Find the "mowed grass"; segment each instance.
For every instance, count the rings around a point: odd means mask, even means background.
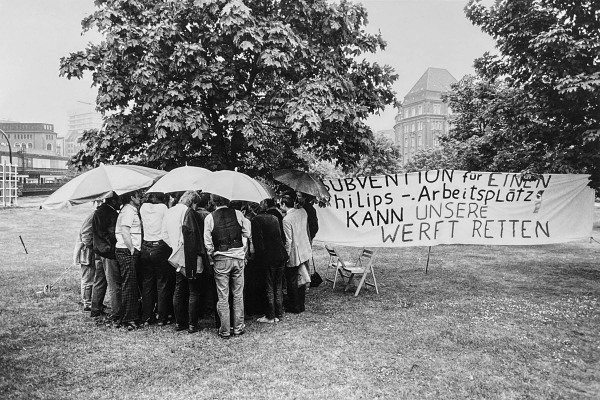
[[[79,305],[79,270],[69,266],[75,238],[82,220],[93,209],[88,205],[55,211],[40,210],[24,201],[19,208],[0,209],[0,399],[43,399],[162,399],[167,398],[228,399],[297,399],[427,399],[483,398],[498,399],[595,399],[600,397],[600,268],[599,264],[600,244],[588,241],[550,246],[514,247],[490,246],[433,246],[426,275],[427,248],[378,249],[374,259],[381,294],[369,288],[356,297],[328,283],[310,290],[307,296],[307,313],[286,316],[280,324],[264,326],[248,320],[247,334],[227,341],[218,338],[209,321],[203,321],[204,328],[199,334],[175,333],[172,327],[153,327],[132,332],[96,326]],[[322,243],[314,246],[316,264],[323,275],[327,259]],[[359,249],[343,248],[339,250],[349,258],[357,256]],[[47,283],[55,287],[47,294],[39,293]],[[18,235],[22,237],[29,254],[25,252]]]

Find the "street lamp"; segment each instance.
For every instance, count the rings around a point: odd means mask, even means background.
[[[9,157],[10,163],[12,166],[12,151],[10,141],[6,133],[1,129],[0,128],[0,133],[6,138],[9,150]]]

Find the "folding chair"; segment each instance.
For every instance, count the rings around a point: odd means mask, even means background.
[[[347,280],[345,283],[345,292],[349,289],[354,277],[358,275],[363,275],[355,292],[355,297],[357,296],[364,285],[375,287],[377,295],[379,294],[377,284],[372,265],[372,259],[374,251],[369,249],[363,248],[356,262],[345,262],[339,255],[335,249],[327,245],[324,245],[330,257],[326,273],[326,281],[332,282],[335,289],[338,274],[342,277],[342,281]],[[369,274],[371,274],[373,281],[373,283],[367,281],[366,279]],[[333,278],[330,275],[330,271],[335,270]]]
[[[325,248],[329,255],[329,259],[327,269],[325,275],[325,280],[333,283],[333,288],[334,290],[337,281],[338,273],[342,278],[343,283],[345,278],[347,279],[351,276],[345,272],[345,266],[344,262],[338,254],[335,249],[326,244]],[[333,270],[333,276],[331,276],[329,272]]]
[[[356,275],[362,275],[354,295],[356,298],[364,284],[375,288],[377,294],[379,294],[377,283],[372,264],[372,259],[374,254],[374,250],[363,248],[356,262],[352,265],[345,265],[344,270],[350,273],[350,275],[345,287],[345,292],[349,289],[353,280]],[[373,281],[372,283],[367,281],[367,277],[370,273]]]

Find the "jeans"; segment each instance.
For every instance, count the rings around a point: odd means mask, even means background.
[[[285,272],[284,272],[287,284],[287,288],[288,304],[286,304],[286,311],[293,313],[300,313],[305,311],[305,296],[306,286],[298,287],[298,272],[299,266],[294,267],[285,267]]]
[[[92,294],[95,275],[96,266],[94,262],[87,265],[81,264],[80,265],[82,273],[81,280],[81,293],[82,303],[84,307],[91,307],[92,303]]]
[[[245,328],[244,319],[244,306],[243,299],[244,277],[244,270],[245,260],[226,257],[215,257],[214,272],[218,298],[217,309],[221,323],[219,330],[220,335],[226,337],[230,335],[230,318],[229,293],[231,289],[233,299],[232,303],[233,311],[233,334],[239,334],[243,333]]]
[[[282,280],[284,269],[284,264],[273,266],[268,266],[266,269],[266,285],[267,307],[266,317],[270,319],[283,317],[283,295]]]
[[[111,259],[96,255],[95,259],[96,265],[92,295],[92,304],[91,317],[98,316],[103,312],[103,305],[107,287],[109,292],[112,315],[113,320],[120,319],[122,314],[121,299],[121,278],[118,265],[116,259]]]
[[[173,299],[173,303],[176,323],[181,326],[187,325],[197,327],[200,313],[200,280],[197,278],[190,280],[180,273],[176,273],[176,282],[175,291]]]
[[[160,244],[150,245],[142,244],[140,259],[140,269],[143,275],[142,294],[142,305],[141,320],[144,322],[152,322],[155,316],[154,313],[155,305],[157,306],[158,320],[164,323],[173,312],[173,292],[175,276],[175,269],[167,262],[168,258],[171,253],[171,249],[166,243],[162,242]]]

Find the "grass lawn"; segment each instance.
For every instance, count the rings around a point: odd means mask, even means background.
[[[495,399],[600,399],[600,281],[600,244],[588,241],[558,245],[525,247],[475,246],[433,246],[428,273],[424,274],[428,248],[378,249],[374,258],[380,289],[379,296],[370,288],[357,297],[324,283],[307,294],[307,313],[286,316],[281,323],[266,326],[250,321],[245,335],[224,342],[204,320],[205,329],[196,334],[175,333],[172,327],[153,327],[132,332],[97,326],[79,306],[79,270],[69,267],[74,240],[82,221],[92,209],[89,204],[58,211],[39,210],[24,198],[18,208],[0,209],[0,399],[190,399],[280,399],[452,399],[456,398]],[[315,244],[315,260],[322,273],[328,260],[322,244]],[[341,254],[356,256],[358,249],[341,248]],[[55,289],[46,294],[40,292],[45,284],[55,284]],[[26,254],[19,237],[23,240],[30,254]]]

